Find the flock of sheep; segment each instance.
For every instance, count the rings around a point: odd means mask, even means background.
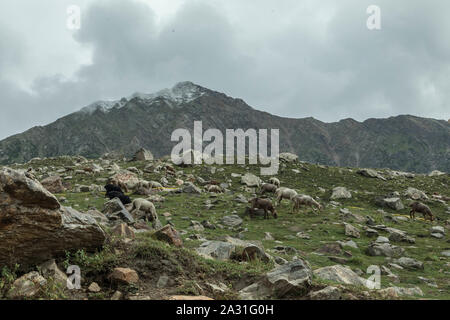
[[[266,193],[274,193],[279,206],[283,199],[289,200],[293,203],[292,212],[298,211],[301,205],[308,206],[313,208],[313,210],[317,208],[320,212],[323,208],[322,205],[309,195],[299,194],[294,190],[286,187],[280,187],[280,183],[279,179],[273,177],[269,179],[269,183],[262,184],[260,191],[260,195],[264,195]],[[268,212],[271,212],[274,218],[278,218],[278,215],[273,204],[269,199],[256,197],[248,201],[251,205],[251,213],[256,209],[260,209],[264,210],[264,219],[268,218]],[[411,219],[415,219],[415,211],[423,214],[424,219],[428,218],[432,221],[434,221],[434,217],[429,207],[422,203],[416,201],[411,204],[410,217]]]

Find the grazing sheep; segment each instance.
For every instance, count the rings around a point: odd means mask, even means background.
[[[314,210],[314,207],[316,207],[320,210],[322,210],[322,205],[321,205],[309,195],[296,195],[290,199],[293,203],[292,213],[293,211],[299,209],[301,205],[304,205],[312,207]]]
[[[269,179],[269,183],[278,186],[276,187],[280,187],[280,182],[278,178],[273,177]]]
[[[290,200],[293,197],[297,195],[297,193],[295,190],[284,187],[281,187],[276,190],[275,194],[277,198],[276,201],[278,201],[278,205],[280,205],[282,199],[286,199]]]
[[[150,188],[160,189],[163,189],[163,187],[161,183],[155,181],[151,181],[149,182]]]
[[[204,188],[209,192],[218,193],[223,193],[223,191],[221,187],[217,185],[208,185]]]
[[[104,186],[105,189],[107,193],[113,191],[119,192],[123,194],[123,193],[122,189],[118,186],[113,184],[108,184]]]
[[[269,216],[268,213],[270,211],[275,219],[277,218],[277,213],[271,201],[267,199],[257,198],[257,197],[250,200],[249,199],[249,203],[251,203],[251,210],[258,209],[263,209],[264,211],[264,219],[268,219]]]
[[[134,200],[133,199],[132,205],[131,212],[136,214],[140,211],[144,213],[145,213],[144,218],[148,220],[153,221],[157,219],[157,214],[156,209],[153,203],[145,199],[139,198]]]
[[[124,205],[131,203],[131,201],[129,197],[120,192],[115,191],[111,191],[106,193],[106,197],[107,197],[111,200],[115,198],[118,198],[122,203]]]
[[[277,186],[273,184],[267,183],[266,183],[262,185],[260,189],[260,193],[261,195],[267,192],[272,193],[273,193],[277,190]]]
[[[426,220],[426,217],[429,217],[431,221],[434,221],[434,217],[432,213],[430,208],[424,204],[423,204],[419,202],[415,202],[410,205],[411,209],[412,208],[410,211],[410,217],[411,219],[415,219],[415,212],[419,212],[423,214],[424,220]]]

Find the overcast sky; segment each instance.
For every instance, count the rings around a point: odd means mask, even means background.
[[[38,125],[47,124],[96,100],[118,99],[136,92],[151,93],[187,80],[244,100],[252,107],[285,117],[312,117],[328,122],[350,117],[360,121],[373,117],[377,118],[408,114],[448,120],[450,116],[450,1],[445,0],[211,0],[1,0],[0,8],[0,139]],[[381,8],[381,30],[369,30],[365,24],[369,16],[365,9],[373,4]],[[81,10],[81,27],[78,31],[67,29],[67,8],[77,4]]]

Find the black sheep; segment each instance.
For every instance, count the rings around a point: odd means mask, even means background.
[[[118,186],[112,184],[108,184],[104,186],[105,189],[107,193],[108,193],[112,191],[120,192],[120,193],[124,194],[121,188]]]
[[[131,199],[127,196],[120,192],[114,191],[109,191],[111,192],[107,192],[106,195],[109,199],[119,198],[120,201],[125,205],[131,203]]]

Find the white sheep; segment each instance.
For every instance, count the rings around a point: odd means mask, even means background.
[[[300,194],[295,196],[290,199],[293,203],[292,212],[299,209],[301,205],[304,205],[312,207],[316,207],[320,210],[322,210],[322,206],[314,199],[311,196],[307,195]]]
[[[145,218],[146,218],[151,221],[158,219],[156,209],[153,203],[145,199],[140,198],[136,198],[138,199],[133,200],[132,205],[131,212],[135,214],[136,214],[140,211],[145,213]]]
[[[279,187],[275,192],[276,198],[277,196],[276,201],[278,201],[278,205],[280,205],[282,199],[286,199],[290,200],[293,197],[297,195],[297,193],[295,190],[284,187]]]
[[[278,178],[272,177],[269,179],[269,183],[278,186],[276,187],[280,187],[280,182]]]

